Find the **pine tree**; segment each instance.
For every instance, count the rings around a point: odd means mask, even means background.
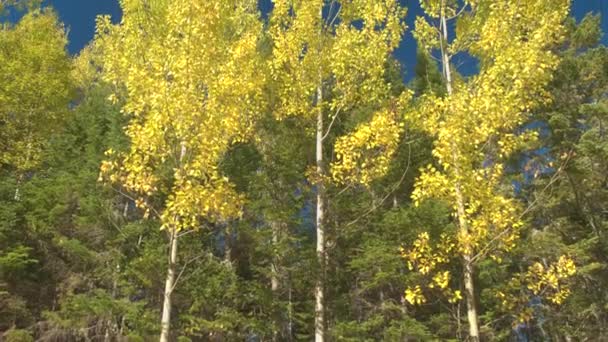
[[[606,151],[605,125],[607,112],[606,101],[606,91],[608,84],[608,52],[604,46],[598,46],[601,33],[598,16],[586,16],[578,25],[571,19],[567,24],[567,39],[560,51],[562,59],[549,88],[554,100],[535,114],[534,119],[544,123],[546,134],[541,137],[540,142],[544,148],[539,153],[526,156],[522,163],[531,176],[521,180],[524,195],[527,200],[538,204],[531,213],[533,225],[521,254],[524,259],[551,260],[562,254],[570,254],[579,266],[577,276],[569,287],[570,299],[558,310],[552,309],[549,301],[542,302],[542,316],[534,316],[536,324],[530,325],[531,333],[546,338],[579,338],[604,339],[606,335],[605,324],[607,318],[602,308],[605,304],[604,291],[606,280],[604,271],[606,246],[604,237],[606,229]]]

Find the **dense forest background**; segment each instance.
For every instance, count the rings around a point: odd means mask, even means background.
[[[419,44],[413,79],[405,84],[400,64],[392,55],[405,31],[404,10],[398,1],[277,1],[269,14],[258,13],[257,1],[122,1],[123,19],[118,25],[99,17],[95,40],[75,57],[68,54],[66,31],[55,12],[35,1],[0,0],[2,16],[19,14],[16,22],[3,21],[0,33],[0,341],[128,341],[168,341],[366,341],[608,341],[608,127],[608,50],[601,43],[600,15],[589,15],[578,22],[562,10],[572,5],[566,0],[421,1],[427,19],[408,24]],[[478,60],[480,70],[471,76],[458,72],[458,59]]]

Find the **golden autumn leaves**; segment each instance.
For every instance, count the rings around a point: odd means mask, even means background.
[[[374,114],[370,122],[359,125],[349,134],[339,138],[334,145],[337,161],[331,164],[331,173],[333,180],[339,184],[352,184],[369,186],[373,180],[379,179],[387,174],[391,160],[395,153],[405,128],[405,122],[400,116],[399,111],[385,109]],[[402,110],[407,107],[413,95],[408,91],[404,91],[395,105]]]
[[[424,278],[424,284],[420,284],[407,288],[404,295],[405,300],[411,304],[418,305],[425,303],[427,299],[423,292],[421,285],[432,290],[437,289],[442,296],[446,297],[451,304],[463,298],[460,290],[451,290],[450,283],[452,277],[450,271],[439,269],[453,260],[456,245],[447,234],[442,234],[438,243],[436,246],[431,246],[430,237],[428,233],[422,232],[414,242],[412,248],[408,250],[401,248],[401,255],[406,261],[409,270],[419,273]]]
[[[428,233],[422,233],[411,247],[401,251],[410,269],[431,277],[424,287],[443,289],[449,282],[450,272],[440,269],[452,258],[463,257],[465,266],[471,266],[487,257],[497,260],[516,245],[523,222],[521,205],[512,195],[502,190],[505,164],[510,155],[537,137],[535,132],[514,133],[525,123],[529,110],[551,100],[545,89],[558,62],[558,58],[550,49],[562,40],[564,21],[568,13],[569,1],[528,0],[524,1],[465,1],[464,7],[458,10],[456,1],[420,1],[427,15],[416,20],[415,38],[431,53],[438,48],[446,59],[457,53],[465,52],[479,58],[480,72],[466,80],[449,81],[450,73],[444,63],[444,70],[449,88],[449,95],[444,97],[430,94],[421,96],[419,109],[408,116],[413,125],[417,125],[435,138],[433,154],[438,163],[421,170],[412,197],[415,205],[429,198],[441,199],[452,205],[454,216],[458,218],[459,228],[453,236],[442,235],[437,245],[432,247]],[[553,303],[561,303],[567,293],[560,284],[575,273],[574,263],[564,255],[555,265],[545,267],[535,263],[525,277],[527,286],[534,294],[545,293]],[[406,289],[405,298],[410,304],[422,304],[427,300],[420,283]],[[456,25],[456,36],[450,41],[446,38],[447,30],[445,18],[461,12],[463,16]],[[450,301],[460,297],[459,293],[449,291],[443,295]],[[540,288],[549,288],[553,291],[541,291]]]
[[[321,160],[308,178],[320,188],[331,178],[338,183],[357,183],[366,185],[387,172],[389,162],[398,145],[403,128],[401,109],[391,96],[392,86],[385,80],[386,66],[405,29],[405,10],[397,0],[362,0],[342,2],[324,17],[325,0],[288,1],[276,0],[266,27],[262,25],[255,0],[227,1],[156,1],[151,3],[129,0],[122,3],[124,14],[121,24],[114,26],[104,17],[98,23],[98,41],[105,53],[104,73],[107,82],[117,87],[112,100],[119,102],[130,121],[125,130],[131,144],[128,152],[108,153],[108,160],[102,165],[102,176],[134,195],[136,204],[148,214],[153,213],[173,236],[182,229],[196,229],[205,221],[223,221],[240,216],[245,197],[235,191],[233,183],[219,171],[223,157],[235,143],[255,141],[259,147],[265,144],[256,133],[256,125],[266,112],[280,120],[295,115],[317,130],[318,161],[323,159],[323,140],[330,132],[332,125],[323,126],[324,117],[336,118],[364,105],[374,112],[368,123],[361,124],[353,133],[340,138],[335,150],[341,157],[331,166],[332,172],[328,174]],[[315,295],[317,299],[316,319],[323,325],[322,310],[323,293],[319,288]],[[318,244],[323,247],[321,219],[317,222]],[[325,253],[318,252],[320,263],[324,264]],[[170,303],[170,291],[165,291],[166,303]],[[323,198],[319,194],[318,207],[322,208]],[[163,311],[163,318],[171,316],[168,309]],[[316,334],[322,339],[322,326]],[[172,280],[168,271],[167,284]]]
[[[62,25],[58,23],[57,15],[49,10],[37,10],[27,13],[11,30],[9,23],[3,22],[0,31],[0,78],[0,126],[2,130],[0,137],[0,164],[10,165],[21,172],[29,171],[39,166],[44,149],[53,133],[64,124],[67,113],[66,108],[70,102],[74,91],[72,70],[68,54],[66,50],[67,38]],[[7,8],[16,2],[8,2]]]
[[[436,18],[458,15],[457,1],[421,1],[428,16],[417,18],[415,35],[422,48],[430,51],[441,48],[453,55],[462,51],[480,59],[480,72],[466,80],[455,80],[449,96],[422,95],[411,110],[412,94],[406,91],[394,100],[385,77],[385,65],[405,30],[403,9],[396,0],[343,2],[339,20],[330,24],[318,19],[325,2],[321,0],[296,1],[276,0],[266,31],[257,15],[255,1],[159,1],[150,8],[137,1],[124,1],[125,16],[120,26],[111,25],[107,19],[99,20],[99,40],[106,52],[104,65],[106,81],[117,88],[113,98],[130,118],[126,131],[131,143],[129,151],[118,153],[109,150],[101,174],[136,195],[136,204],[147,213],[155,212],[165,227],[176,229],[198,229],[201,219],[216,221],[239,217],[245,198],[219,170],[221,159],[234,143],[255,139],[255,126],[262,112],[269,110],[279,119],[296,115],[310,120],[320,112],[331,119],[355,108],[366,105],[374,109],[370,119],[335,141],[334,150],[337,158],[331,165],[327,179],[339,184],[368,186],[386,174],[408,123],[435,138],[433,153],[437,163],[421,170],[411,199],[416,204],[433,197],[451,204],[461,227],[453,237],[445,234],[434,245],[427,233],[422,233],[410,248],[401,251],[410,269],[422,275],[425,282],[406,289],[405,299],[414,305],[426,302],[425,289],[437,290],[452,303],[463,297],[459,290],[452,290],[453,275],[444,267],[458,256],[467,255],[475,262],[486,256],[496,258],[515,247],[522,224],[520,204],[502,189],[505,160],[534,137],[535,133],[514,134],[527,119],[528,110],[551,100],[544,90],[558,61],[550,48],[560,41],[569,1],[536,0],[516,1],[465,1],[465,14],[452,41],[437,36]],[[552,268],[534,266],[528,278],[538,280],[531,287],[558,288],[559,283],[574,273],[575,267],[567,257]],[[263,36],[271,42],[272,53],[262,54]],[[564,292],[555,291],[555,302],[563,300]],[[273,93],[272,101],[264,95],[270,87]]]
[[[149,8],[136,1],[127,1],[124,5],[124,19],[119,26],[111,25],[107,18],[101,18],[98,24],[99,38],[97,43],[103,45],[105,54],[104,65],[106,82],[117,85],[118,92],[112,97],[121,102],[123,111],[131,116],[126,132],[131,142],[129,151],[115,155],[110,150],[108,160],[102,165],[102,173],[138,197],[137,204],[148,213],[157,210],[164,227],[169,226],[178,230],[199,227],[201,218],[213,221],[239,216],[243,198],[234,189],[232,184],[218,169],[218,163],[231,145],[248,139],[261,106],[261,92],[265,79],[260,70],[260,58],[257,48],[261,25],[251,8],[254,2],[242,1],[237,3],[188,1],[160,2]],[[158,196],[164,197],[164,204],[154,210],[151,203],[158,203]]]
[[[111,97],[115,102],[124,97],[123,112],[133,116],[125,130],[131,141],[130,152],[110,158],[102,167],[102,172],[129,191],[140,195],[139,204],[148,211],[146,198],[157,194],[161,186],[163,168],[172,165],[174,182],[166,200],[163,223],[192,229],[200,216],[218,219],[238,216],[243,197],[234,192],[232,184],[216,169],[220,159],[231,145],[253,138],[256,119],[267,104],[262,94],[267,79],[264,71],[268,65],[268,75],[277,86],[279,102],[273,107],[279,118],[290,115],[308,115],[315,112],[309,99],[316,90],[319,79],[336,78],[333,100],[328,106],[337,113],[357,105],[382,102],[388,89],[384,81],[384,64],[390,53],[397,45],[404,28],[399,18],[406,13],[394,0],[381,6],[376,2],[344,5],[344,15],[364,18],[364,27],[360,30],[348,25],[338,25],[333,39],[319,37],[316,20],[322,1],[288,3],[277,0],[269,31],[274,45],[272,58],[268,64],[263,63],[259,49],[262,26],[251,9],[256,7],[252,1],[240,1],[235,12],[227,2],[178,2],[170,4],[166,2],[149,9],[133,1],[125,3],[125,18],[119,26],[111,25],[106,17],[99,20],[99,43],[104,45],[107,57],[104,65],[107,81],[117,85],[120,92]],[[365,184],[385,173],[391,154],[395,150],[403,124],[398,112],[383,110],[368,124],[364,124],[353,134],[342,138],[337,152],[346,158],[333,165],[335,180],[339,182],[354,181]],[[300,13],[296,20],[288,15],[290,7]],[[302,58],[302,50],[315,45],[322,46],[321,50],[310,48]],[[354,175],[362,165],[370,170],[360,175]],[[195,17],[210,17],[207,21],[194,20]],[[376,31],[377,25],[383,25],[388,29]]]

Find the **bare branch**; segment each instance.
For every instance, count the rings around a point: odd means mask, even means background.
[[[330,123],[328,126],[326,133],[322,136],[321,141],[324,141],[329,134],[334,123],[340,112],[343,107],[341,105],[336,111],[336,113],[334,114]]]
[[[205,256],[209,254],[210,253],[205,253],[192,258],[185,263],[180,271],[180,272],[176,278],[174,283],[171,289],[170,293],[172,293],[178,283],[178,282],[185,271],[188,265],[195,261],[196,261]]]
[[[513,228],[512,227],[501,232],[495,236],[486,244],[484,248],[474,256],[471,260],[472,263],[488,254],[492,244],[505,235],[510,232]],[[560,167],[552,176],[547,184],[540,192],[542,196],[557,180],[568,164],[572,156],[574,151],[570,150],[566,159]],[[519,216],[520,219],[529,213],[536,205],[539,200],[539,195],[527,207]]]

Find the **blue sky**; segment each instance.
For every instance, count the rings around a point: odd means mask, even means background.
[[[95,24],[95,19],[97,15],[107,14],[111,15],[114,22],[120,21],[121,12],[118,0],[45,0],[44,3],[54,7],[69,31],[69,51],[74,54],[84,47],[94,36]],[[602,27],[604,32],[608,32],[608,0],[573,0],[572,14],[579,20],[588,12],[602,13]],[[409,79],[415,64],[416,47],[411,32],[407,32],[400,47],[396,50],[395,55],[404,67],[406,74],[404,79]],[[415,17],[420,14],[419,0],[401,0],[410,9],[406,21],[411,28]],[[474,68],[474,60],[462,60],[463,64],[461,67],[465,70]],[[262,11],[268,11],[270,0],[262,0]],[[604,35],[603,43],[608,45],[608,35]]]

